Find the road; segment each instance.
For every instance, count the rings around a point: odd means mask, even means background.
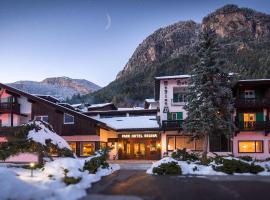
[[[143,170],[120,170],[109,176],[105,177],[99,182],[95,184],[87,191],[89,195],[83,198],[83,200],[91,199],[92,200],[139,200],[143,199],[148,200],[211,200],[270,200],[270,178],[261,176],[201,176],[197,177],[177,176],[157,176],[147,175]]]

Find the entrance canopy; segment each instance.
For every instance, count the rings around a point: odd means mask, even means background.
[[[104,123],[109,127],[114,130],[118,132],[123,131],[158,131],[159,129],[159,125],[156,116],[151,115],[149,116],[135,116],[119,117],[115,117],[105,118],[95,117],[95,119]]]

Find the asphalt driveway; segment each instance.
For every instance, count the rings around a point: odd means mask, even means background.
[[[197,177],[177,176],[157,176],[147,175],[145,171],[137,170],[120,170],[109,176],[105,177],[99,182],[95,184],[87,191],[89,195],[82,199],[100,200],[98,199],[107,200],[138,200],[140,199],[151,200],[216,200],[270,200],[270,177],[254,176],[201,176]]]

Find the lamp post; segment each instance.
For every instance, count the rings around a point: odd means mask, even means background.
[[[35,166],[35,163],[33,162],[30,163],[31,173],[31,177],[33,177],[33,170]]]

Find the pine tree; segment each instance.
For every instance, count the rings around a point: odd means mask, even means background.
[[[185,108],[188,113],[184,128],[186,132],[193,133],[195,137],[199,137],[204,139],[202,159],[203,161],[207,161],[208,143],[210,136],[220,134],[230,135],[232,131],[231,111],[232,107],[232,94],[229,74],[223,69],[225,69],[223,60],[221,59],[220,50],[216,40],[217,40],[216,35],[211,29],[207,28],[200,34],[200,38],[199,63],[193,66],[191,74],[191,80],[188,97],[188,103]]]

